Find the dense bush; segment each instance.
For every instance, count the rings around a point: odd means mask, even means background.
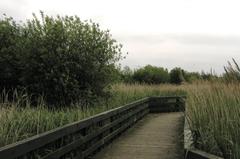
[[[175,68],[171,70],[170,73],[170,82],[174,84],[180,84],[185,81],[183,74],[184,74],[184,70],[183,70],[180,68]]]
[[[20,65],[19,60],[19,56],[18,52],[20,51],[20,47],[22,42],[21,39],[21,28],[11,19],[13,18],[7,18],[7,16],[4,20],[0,20],[0,85],[1,91],[4,87],[8,89],[11,88],[14,84],[15,86],[19,85],[19,79],[18,79],[20,72],[22,66]]]
[[[35,95],[44,95],[48,103],[53,104],[59,103],[64,104],[68,104],[72,102],[77,102],[105,95],[106,89],[114,79],[116,71],[115,63],[121,59],[121,47],[111,36],[108,31],[104,31],[100,30],[99,25],[95,23],[86,21],[82,22],[78,17],[63,17],[57,16],[56,18],[47,16],[42,13],[40,19],[34,15],[33,19],[26,22],[18,24],[11,18],[6,17],[0,20],[0,89],[24,88],[29,93]]]
[[[152,84],[167,83],[169,81],[169,77],[168,70],[161,67],[157,67],[149,65],[146,66],[135,71],[133,75],[133,79],[137,82],[144,83]]]

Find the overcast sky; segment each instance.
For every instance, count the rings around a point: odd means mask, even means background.
[[[137,68],[149,64],[170,68],[178,66],[190,71],[199,71],[203,70],[208,71],[212,68],[218,73],[223,72],[223,67],[232,57],[240,62],[240,0],[117,0],[25,0],[0,0],[0,14],[6,13],[8,15],[13,17],[18,20],[22,20],[32,17],[32,13],[38,13],[40,9],[49,15],[78,15],[82,20],[89,19],[99,23],[102,29],[108,29],[112,32],[113,37],[123,44],[123,52],[130,52],[126,59],[121,62],[123,66],[127,65],[133,68]]]

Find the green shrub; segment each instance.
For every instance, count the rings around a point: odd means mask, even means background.
[[[48,104],[54,104],[59,103],[64,104],[68,104],[72,102],[86,102],[85,98],[88,102],[97,97],[106,95],[108,86],[114,79],[116,72],[116,67],[115,63],[121,59],[121,45],[117,44],[108,31],[102,31],[97,23],[85,21],[83,23],[77,16],[71,17],[66,16],[64,17],[57,16],[56,18],[44,15],[42,12],[40,20],[34,15],[33,19],[26,22],[18,24],[11,18],[0,19],[0,76],[1,80],[0,89],[25,88],[28,93],[35,95],[44,95]]]
[[[185,81],[184,76],[183,77],[184,70],[183,70],[180,68],[175,68],[171,70],[170,73],[170,82],[174,84],[180,84]]]
[[[149,65],[146,66],[135,71],[133,75],[133,79],[138,82],[141,83],[154,84],[165,83],[169,82],[169,77],[168,70],[161,67],[157,67]]]

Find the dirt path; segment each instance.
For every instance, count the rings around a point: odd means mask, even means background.
[[[183,113],[176,112],[178,113],[169,113],[149,114],[140,121],[134,126],[125,132],[117,139],[113,143],[109,145],[92,158],[97,159],[183,159],[183,134],[182,136],[183,128]]]

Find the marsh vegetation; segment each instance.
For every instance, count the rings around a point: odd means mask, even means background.
[[[132,71],[130,68],[120,69],[116,62],[122,58],[121,45],[116,42],[108,31],[102,31],[97,23],[89,22],[83,22],[77,17],[54,17],[45,16],[42,12],[40,21],[36,16],[24,24],[18,24],[11,18],[6,17],[0,20],[0,87],[1,91],[0,100],[0,147],[10,144],[47,131],[122,105],[141,98],[152,96],[168,96],[187,95],[186,115],[193,135],[195,146],[201,149],[228,159],[235,159],[240,158],[240,70],[237,63],[233,58],[233,63],[228,62],[223,75],[216,75],[212,73],[188,72],[180,68],[168,69],[149,65]]]

